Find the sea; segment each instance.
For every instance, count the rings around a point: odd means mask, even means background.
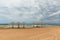
[[[27,27],[32,26],[54,26],[56,25],[46,24],[39,24],[41,25],[33,24],[22,24],[24,25],[21,24],[19,25],[20,27],[25,26],[29,26]],[[12,26],[11,24],[1,24],[0,26],[2,26],[7,27],[5,26],[9,27],[13,27]],[[17,27],[19,26],[17,25],[13,25],[13,26]]]

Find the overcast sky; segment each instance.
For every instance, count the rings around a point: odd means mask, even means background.
[[[28,23],[33,22],[41,22],[54,23],[60,23],[60,0],[0,0],[0,23],[4,23],[16,21],[15,22],[17,21],[22,22],[30,22]]]

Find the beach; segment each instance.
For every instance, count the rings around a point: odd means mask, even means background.
[[[43,26],[45,27],[35,28],[26,28],[28,27],[24,28],[22,28],[16,29],[18,28],[12,29],[13,28],[8,29],[10,28],[5,29],[1,29],[0,27],[0,40],[60,40],[60,26]]]

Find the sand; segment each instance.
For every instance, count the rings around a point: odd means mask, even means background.
[[[37,28],[31,28],[19,29],[0,29],[0,40],[60,40],[60,26],[45,26],[47,27]]]

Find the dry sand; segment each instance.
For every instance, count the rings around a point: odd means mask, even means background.
[[[51,25],[50,27],[46,27],[38,28],[32,28],[28,29],[30,28],[22,29],[0,29],[0,40],[60,40],[60,26],[54,26],[52,27]]]

